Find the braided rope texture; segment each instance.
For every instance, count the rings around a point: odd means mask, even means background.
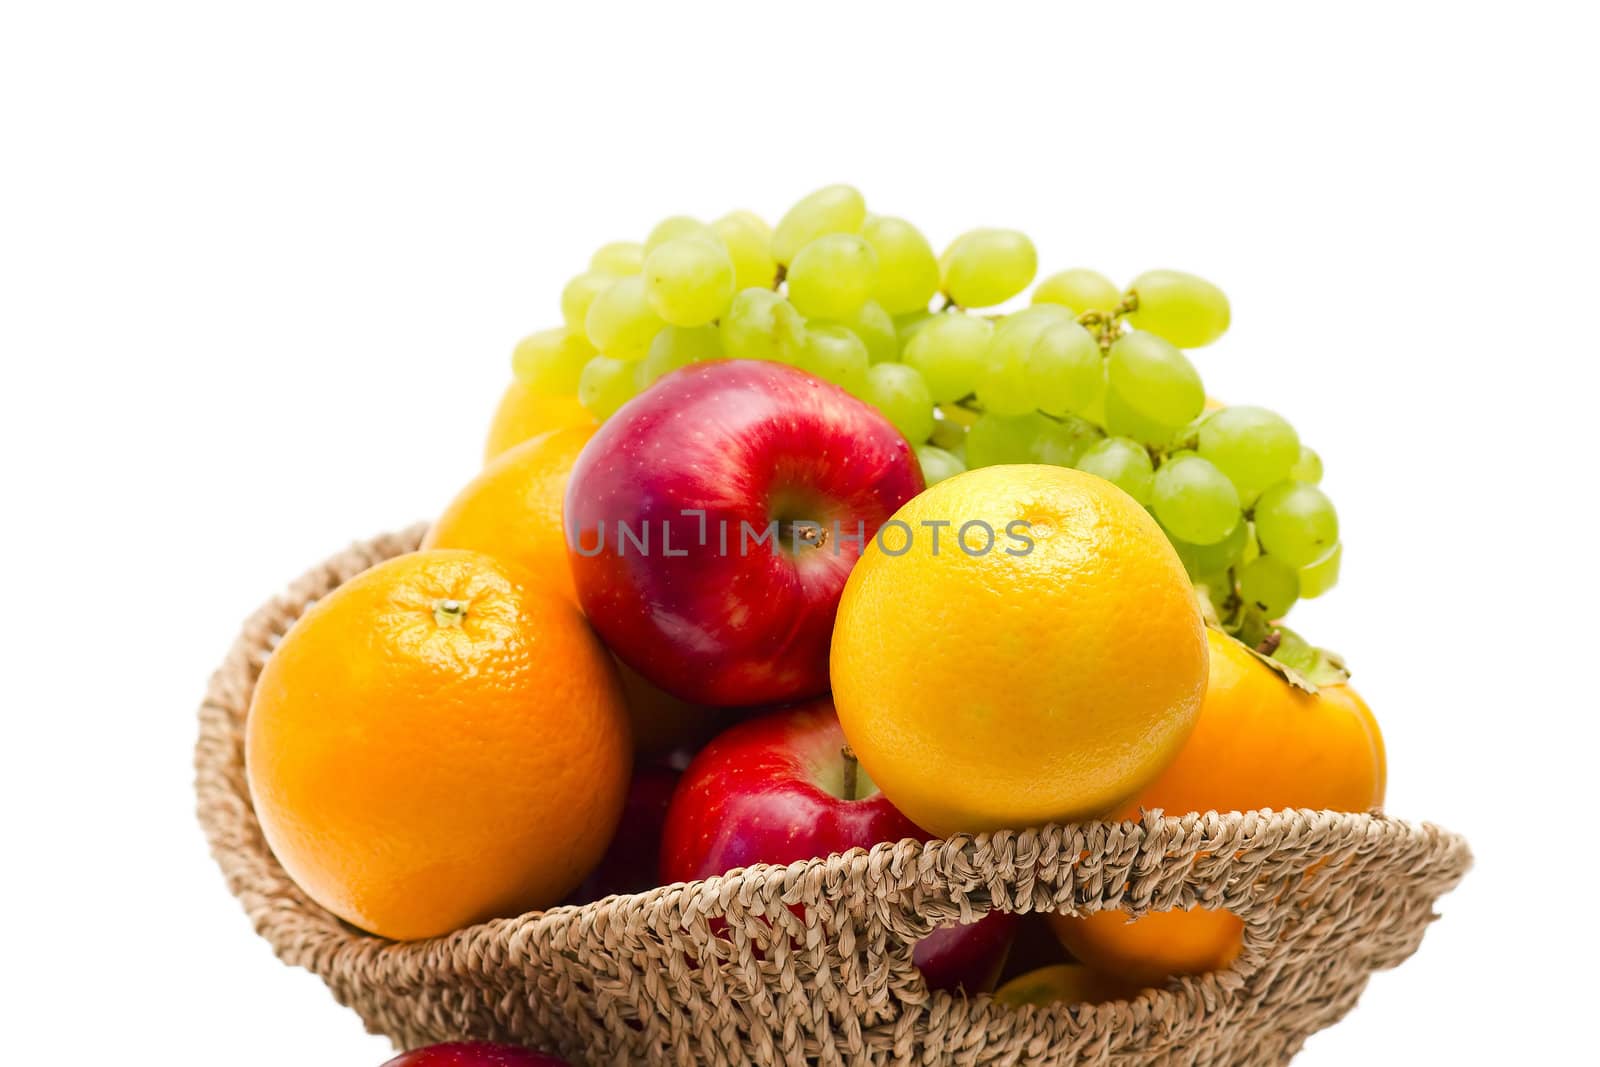
[[[1457,884],[1472,861],[1465,841],[1430,825],[1414,826],[1378,815],[1307,811],[1146,815],[1137,822],[1092,822],[923,842],[906,841],[786,866],[757,866],[710,879],[485,923],[422,942],[391,942],[354,930],[311,901],[275,862],[252,810],[244,768],[243,728],[255,680],[277,640],[311,603],[369,566],[417,547],[423,527],[353,545],[308,573],[251,617],[206,692],[195,756],[199,818],[230,890],[282,960],[320,975],[339,1001],[402,1048],[459,1039],[506,1041],[555,1051],[580,1064],[1208,1065],[1242,1067],[1287,1063],[1310,1034],[1338,1020],[1354,1005],[1372,971],[1397,965],[1417,950],[1436,898]],[[1109,1004],[1017,1008],[928,990],[912,962],[912,945],[936,926],[991,910],[1088,912],[1119,907],[1133,914],[1198,905],[1231,910],[1245,921],[1244,950],[1232,967]]]

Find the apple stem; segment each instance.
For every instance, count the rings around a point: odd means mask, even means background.
[[[859,799],[857,795],[859,762],[850,746],[847,744],[841,747],[841,754],[844,760],[842,791],[845,799],[853,801]]]

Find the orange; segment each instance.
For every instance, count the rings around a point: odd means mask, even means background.
[[[1054,465],[984,467],[940,482],[906,503],[861,555],[842,593],[830,655],[833,689],[841,723],[862,765],[890,801],[920,827],[937,834],[1035,825],[1096,815],[1119,806],[1154,779],[1176,755],[1195,719],[1207,684],[1206,645],[1191,583],[1168,540],[1146,510],[1108,481]]]
[[[1323,686],[1315,695],[1295,688],[1232,637],[1214,630],[1207,631],[1211,657],[1210,680],[1198,723],[1175,761],[1121,814],[1136,818],[1139,809],[1162,809],[1167,813],[1302,808],[1363,811],[1381,806],[1386,782],[1385,754],[1379,726],[1361,697],[1348,685]],[[1188,912],[1152,913],[1130,923],[1126,914],[1112,910],[1081,918],[1052,915],[1052,925],[1069,951],[1082,961],[1132,980],[1153,983],[1175,974],[1201,973],[1227,965],[1239,954],[1243,923],[1229,912],[1198,909]]]
[[[579,884],[603,854],[620,816],[631,770],[630,742],[620,687],[611,659],[570,602],[519,582],[511,569],[484,555],[462,551],[421,551],[389,560],[357,576],[315,604],[286,634],[265,665],[255,690],[246,729],[246,766],[252,801],[267,841],[286,871],[314,901],[355,926],[396,940],[434,936],[476,922],[554,905]]]
[[[1066,963],[1043,967],[1018,976],[1005,983],[993,994],[996,1001],[1011,1006],[1086,1003],[1096,1004],[1135,997],[1140,991],[1139,987],[1093,970],[1081,964]]]
[[[574,462],[596,427],[592,424],[547,431],[515,446],[490,463],[455,497],[424,537],[422,548],[454,548],[481,551],[521,570],[526,581],[555,590],[575,606],[577,602],[562,526],[563,501]],[[721,721],[713,711],[673,698],[618,662],[637,752],[643,755],[659,755],[707,740]]]
[[[515,446],[485,467],[448,505],[425,536],[422,547],[469,549],[484,552],[521,569],[528,580],[548,586],[577,605],[562,523],[563,500],[574,462],[596,428],[592,425],[550,430]]]
[[[549,430],[575,426],[595,426],[595,420],[578,402],[575,395],[556,395],[537,391],[514,379],[506,388],[490,426],[484,454],[486,464],[512,447]]]

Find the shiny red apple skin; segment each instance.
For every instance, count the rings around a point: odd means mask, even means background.
[[[572,903],[583,904],[611,895],[643,892],[658,885],[657,870],[664,825],[670,801],[682,772],[667,764],[647,764],[636,769],[632,777],[617,830],[601,861],[570,898]]]
[[[829,689],[828,656],[832,626],[845,579],[865,544],[902,504],[925,487],[919,464],[908,442],[876,409],[831,384],[786,364],[720,360],[676,370],[622,407],[596,431],[574,465],[564,504],[569,556],[582,609],[610,649],[655,685],[691,703],[724,707],[786,703],[818,696]],[[786,526],[779,550],[758,541],[774,522],[814,522],[830,530],[821,545],[804,544]],[[648,541],[648,550],[618,536],[619,524]]]
[[[381,1067],[572,1067],[568,1061],[546,1054],[512,1046],[473,1042],[459,1042],[434,1045],[406,1052],[384,1063]]]
[[[841,794],[846,775],[846,740],[830,699],[823,699],[797,707],[775,711],[735,725],[710,741],[685,771],[669,807],[663,839],[660,874],[663,883],[697,880],[756,863],[782,864],[905,839],[929,840],[931,836],[910,822],[857,770],[860,799],[847,799]],[[931,989],[965,988],[973,993],[991,989],[1010,945],[1013,916],[996,912],[971,925],[943,927],[916,947],[915,959]]]

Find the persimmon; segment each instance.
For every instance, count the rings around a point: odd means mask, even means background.
[[[1210,669],[1207,689],[1196,725],[1173,763],[1119,815],[1136,818],[1140,810],[1161,809],[1167,814],[1301,808],[1364,811],[1382,806],[1386,779],[1385,753],[1378,724],[1362,698],[1347,684],[1325,685],[1311,693],[1299,688],[1236,639],[1209,627]],[[1201,973],[1228,965],[1238,954],[1242,940],[1242,920],[1223,910],[1153,912],[1134,921],[1118,910],[1082,917],[1051,915],[1051,925],[1072,956],[1098,969],[1137,983],[1157,983],[1172,975]]]

